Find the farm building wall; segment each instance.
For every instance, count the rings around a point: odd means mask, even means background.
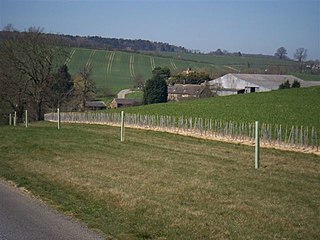
[[[126,99],[116,98],[110,103],[110,107],[113,108],[129,107],[138,106],[143,104],[142,100],[138,99]]]
[[[288,80],[291,85],[295,80],[301,83],[301,87],[305,87],[316,86],[320,85],[320,82],[313,82],[309,81],[307,82],[300,79],[291,75],[282,75],[260,74],[227,74],[209,82],[211,91],[216,91],[219,96],[231,95],[236,94],[256,92],[262,92],[274,90],[278,90],[280,85]]]
[[[227,74],[217,79],[210,81],[209,84],[218,88],[217,94],[220,96],[237,94],[244,93],[258,92],[271,91],[271,89],[262,86],[254,83],[249,82],[237,77],[232,74]]]
[[[184,99],[204,98],[213,96],[213,94],[209,87],[205,85],[189,84],[184,84],[186,85],[180,84],[176,84],[173,86],[169,86],[168,89],[168,101],[178,101]]]

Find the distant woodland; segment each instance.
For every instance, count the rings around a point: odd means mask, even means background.
[[[135,39],[136,40],[117,38],[109,38],[97,36],[78,36],[58,34],[45,34],[60,45],[64,46],[96,49],[105,50],[136,51],[167,52],[194,53],[202,53],[197,50],[192,50],[181,46],[177,46],[166,43],[160,42],[155,42],[147,40]],[[221,56],[223,55],[228,56],[242,56],[259,57],[276,58],[273,56],[266,55],[260,54],[248,54],[237,52],[232,53],[225,50],[217,49],[216,51],[212,51],[208,54],[212,55]],[[0,40],[11,39],[15,37],[21,33],[21,32],[11,28],[11,29],[0,31]]]
[[[161,42],[154,42],[147,40],[142,40],[140,39],[136,40],[112,38],[108,38],[97,36],[78,36],[55,34],[47,34],[47,36],[53,38],[57,43],[57,39],[61,45],[73,47],[94,48],[94,49],[113,50],[136,51],[150,51],[173,52],[190,52],[185,48],[180,46],[176,46]],[[0,31],[0,39],[10,39],[15,37],[21,33],[17,31]]]

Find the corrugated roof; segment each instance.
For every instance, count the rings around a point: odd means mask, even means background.
[[[285,82],[288,80],[291,85],[294,81],[296,81],[300,82],[302,88],[303,87],[320,86],[320,81],[305,81],[292,75],[283,75],[263,74],[237,74],[231,73],[233,74],[228,74],[223,76],[222,78],[226,77],[227,76],[233,76],[233,77],[253,84],[270,89],[274,90],[278,89],[280,84]],[[212,81],[215,82],[215,80]]]

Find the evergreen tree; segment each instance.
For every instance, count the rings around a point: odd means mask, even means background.
[[[288,80],[287,81],[281,84],[280,83],[279,89],[290,89],[291,85],[290,87],[290,84]]]
[[[48,97],[49,101],[51,104],[52,109],[60,107],[63,102],[67,100],[68,97],[71,97],[73,90],[73,82],[67,66],[63,65],[58,69],[57,73],[53,74],[52,78],[51,85],[48,92]]]
[[[299,81],[295,80],[294,81],[291,87],[294,88],[300,88],[301,85]]]
[[[147,80],[144,90],[144,97],[143,95],[144,104],[151,104],[156,103],[167,102],[168,90],[166,80],[171,76],[170,69],[166,67],[164,68],[158,67],[153,70],[153,75],[151,79]]]

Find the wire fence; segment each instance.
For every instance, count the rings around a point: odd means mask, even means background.
[[[126,127],[130,127],[176,133],[211,139],[216,139],[220,138],[236,142],[243,142],[254,143],[255,139],[255,123],[240,123],[233,121],[229,121],[210,119],[198,118],[155,115],[125,114],[124,122]],[[315,127],[293,126],[289,126],[265,124],[259,124],[260,139],[261,145],[272,145],[285,148],[309,149],[319,151],[319,132]],[[60,121],[68,123],[100,124],[120,126],[121,117],[121,113],[91,112],[80,113],[78,112],[65,112],[60,114]],[[58,113],[49,113],[45,115],[45,121],[58,122]]]

